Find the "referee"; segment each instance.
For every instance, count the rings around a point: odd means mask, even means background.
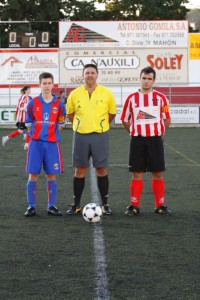
[[[101,197],[103,214],[110,215],[112,212],[108,204],[108,198],[109,182],[107,172],[109,146],[108,133],[110,123],[115,118],[116,112],[116,103],[113,95],[109,89],[101,85],[97,84],[98,72],[97,66],[93,64],[86,64],[83,69],[83,76],[84,84],[72,91],[68,98],[66,107],[67,109],[67,117],[73,125],[73,129],[74,133],[72,154],[73,166],[75,170],[73,182],[74,202],[67,211],[68,216],[80,213],[81,211],[80,205],[81,197],[85,184],[85,177],[89,164],[89,159],[92,158],[93,166],[96,170],[97,184]]]

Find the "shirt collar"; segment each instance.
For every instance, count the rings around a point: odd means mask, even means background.
[[[42,96],[42,92],[39,96],[40,103],[41,102],[45,102],[46,103],[43,98]],[[51,102],[48,103],[54,102],[55,103],[57,98],[56,97],[54,94],[52,94],[53,98]]]

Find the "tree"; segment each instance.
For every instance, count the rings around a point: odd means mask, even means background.
[[[22,32],[35,31],[49,31],[51,39],[50,46],[53,47],[58,47],[58,24],[59,20],[71,20],[82,21],[86,20],[90,21],[95,20],[154,20],[179,20],[185,19],[188,10],[182,4],[187,3],[189,0],[95,0],[88,1],[68,0],[0,0],[0,14],[1,18],[0,29],[0,47],[7,47],[8,41],[8,31],[10,30]],[[105,10],[97,10],[94,3],[105,3]],[[15,21],[21,21],[28,20],[30,23],[13,23]],[[8,23],[9,19],[12,23]],[[3,23],[3,21],[7,21],[7,23]]]
[[[50,31],[51,41],[51,47],[58,47],[58,24],[59,20],[100,20],[104,19],[103,15],[106,15],[106,11],[98,11],[95,7],[95,1],[91,1],[89,2],[85,1],[69,0],[65,1],[65,0],[20,0],[0,0],[0,15],[3,16],[1,22],[0,26],[1,42],[1,47],[7,47],[8,41],[8,36],[7,32],[10,30],[25,32],[32,31]],[[14,23],[14,21],[21,21],[28,20],[30,23]],[[9,23],[3,23],[3,21],[12,21]]]
[[[94,0],[91,1],[73,1],[74,3],[75,4],[70,7],[70,11],[68,5],[66,5],[63,7],[64,13],[68,18],[69,20],[73,21],[82,21],[103,20],[108,19],[108,14],[110,13],[106,10],[97,10],[94,4],[98,2]]]
[[[112,20],[168,20],[184,20],[186,16],[188,10],[183,4],[188,2],[188,0],[98,0],[98,3],[105,3],[105,8],[110,12]]]
[[[0,2],[0,15],[3,16],[1,21],[12,21],[9,23],[1,23],[1,36],[4,32],[4,39],[2,42],[2,46],[6,47],[8,38],[6,33],[11,30],[16,31],[22,32],[37,31],[47,30],[51,32],[51,46],[57,46],[58,26],[57,21],[64,16],[60,10],[62,0],[52,1],[50,8],[47,0],[11,0],[4,0]],[[26,19],[30,23],[13,23],[16,21],[25,21]]]

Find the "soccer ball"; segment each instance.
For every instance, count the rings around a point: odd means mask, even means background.
[[[86,205],[83,209],[82,214],[85,221],[92,223],[96,223],[100,221],[102,216],[102,210],[100,206],[98,204],[94,203],[90,203]]]

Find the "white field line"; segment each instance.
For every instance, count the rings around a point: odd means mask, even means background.
[[[166,143],[165,144],[169,149],[177,154],[186,160],[193,164],[193,166],[198,166],[199,168],[200,164],[193,160],[187,156],[185,155],[181,152],[177,150],[173,147],[169,145]]]
[[[94,284],[95,300],[109,300],[108,279],[107,280],[106,268],[105,249],[104,244],[103,227],[102,220],[98,223],[91,226],[93,226],[93,231],[94,253],[94,265],[95,271]],[[91,190],[92,202],[96,203],[100,205],[100,202],[98,190],[96,179],[95,169],[91,166],[90,167]]]

